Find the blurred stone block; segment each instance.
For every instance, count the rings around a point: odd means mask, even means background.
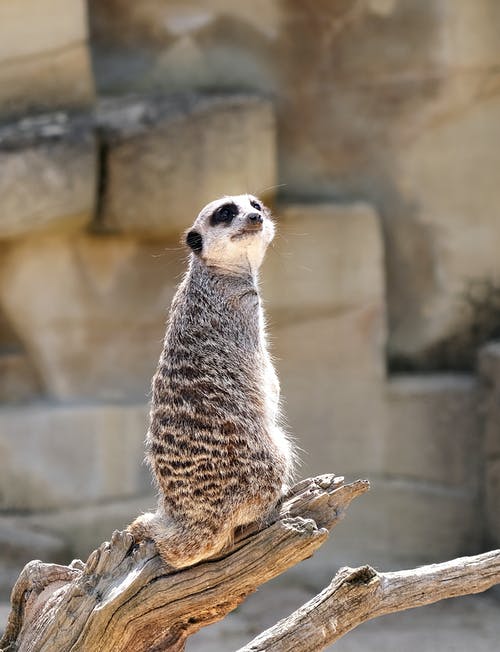
[[[266,256],[263,268],[263,294],[265,302],[273,316],[280,319],[286,315],[300,314],[310,318],[316,314],[323,315],[328,311],[340,311],[371,304],[383,307],[385,298],[384,260],[383,245],[379,220],[374,208],[367,204],[359,203],[350,204],[322,203],[318,204],[289,204],[276,208],[277,234]],[[384,323],[381,322],[381,338]]]
[[[481,348],[478,358],[479,372],[483,387],[484,419],[484,452],[487,458],[496,457],[500,457],[500,342],[492,342]]]
[[[370,306],[349,310],[331,318],[305,320],[271,330],[272,352],[275,358],[281,383],[284,414],[290,430],[299,447],[299,457],[302,461],[300,476],[329,472],[340,474],[361,473],[380,469],[384,460],[383,438],[385,426],[384,381],[381,343],[379,337],[380,322],[384,318],[376,308]]]
[[[16,123],[0,127],[0,238],[11,238],[46,229],[76,229],[90,222],[94,214],[96,185],[96,147],[90,119],[83,117],[71,118],[64,112],[33,118],[27,118]]]
[[[38,527],[62,539],[70,552],[71,557],[86,560],[89,554],[103,542],[110,539],[113,531],[117,529],[122,530],[140,514],[147,511],[154,511],[156,507],[156,500],[152,493],[132,499],[108,501],[99,504],[87,505],[72,509],[67,508],[49,513],[43,514],[35,514],[25,517],[31,527]]]
[[[342,205],[332,203],[317,205],[288,205],[277,210],[278,233],[264,265],[262,294],[268,311],[272,351],[277,363],[284,400],[284,412],[299,446],[304,449],[302,474],[329,472],[346,473],[378,468],[383,460],[382,444],[385,421],[384,402],[385,360],[385,312],[383,250],[377,217],[372,208],[364,204]]]
[[[126,237],[81,236],[54,236],[26,239],[10,249],[4,260],[3,272],[0,276],[0,301],[10,322],[30,355],[48,395],[63,400],[94,398],[98,400],[144,400],[149,392],[150,384],[161,351],[167,313],[183,264],[184,250],[168,248],[162,243],[141,243]]]
[[[500,544],[500,516],[499,512],[500,490],[500,459],[495,457],[487,460],[485,467],[485,501],[487,532],[487,540],[489,544],[497,546]]]
[[[381,570],[409,568],[423,564],[444,561],[468,554],[476,554],[482,551],[482,539],[481,516],[478,506],[478,497],[468,492],[424,483],[379,477],[372,474],[370,492],[360,498],[350,507],[346,518],[335,530],[334,534],[308,564],[310,568],[306,570],[309,580],[318,586],[324,586],[324,576],[332,575],[337,567],[347,565],[356,566],[368,563]]]
[[[104,103],[99,112],[100,131],[107,145],[105,194],[103,199],[102,226],[113,231],[159,236],[172,235],[178,236],[190,226],[203,206],[219,196],[249,192],[260,195],[265,199],[273,196],[276,180],[275,127],[271,102],[257,97],[239,95],[229,96],[194,96],[152,100],[123,100]]]
[[[479,392],[476,380],[472,376],[443,374],[427,376],[395,376],[387,384],[388,421],[385,439],[385,463],[386,473],[396,476],[470,490],[474,496],[479,489],[478,484],[482,443],[482,436],[479,409]]]
[[[86,6],[84,0],[17,0],[13,2],[2,0],[0,4],[0,114],[7,115],[24,112],[29,110],[81,106],[88,106],[93,101],[93,83],[89,52],[87,46],[87,25]]]
[[[143,442],[147,428],[147,409],[145,405],[86,405],[60,406],[34,404],[28,408],[3,407],[0,412],[0,510],[45,510],[71,505],[75,506],[112,498],[135,496],[150,490],[149,472],[142,463],[144,452]]]
[[[487,528],[487,536],[491,545],[500,545],[500,513],[499,509],[500,501],[500,342],[492,342],[482,348],[479,355],[479,370],[482,383],[483,393],[484,452],[484,476],[485,512]]]
[[[0,354],[0,403],[4,402],[11,403],[26,402],[33,399],[39,395],[41,389],[40,384],[32,365],[27,355],[22,352],[9,352]]]
[[[492,216],[492,208],[498,201],[498,170],[500,166],[500,149],[492,144],[500,139],[500,98],[495,95],[487,95],[462,107],[451,108],[445,116],[437,117],[419,135],[408,142],[399,160],[396,184],[400,194],[414,208],[389,226],[389,245],[393,252],[389,272],[391,316],[391,335],[388,346],[391,355],[425,365],[458,368],[473,367],[476,348],[497,331],[500,311],[500,259],[498,252],[500,221]]]
[[[472,3],[467,0],[447,0],[448,7],[452,10],[445,14],[447,19],[444,24],[449,41],[455,47],[447,49],[451,64],[459,68],[473,69],[478,70],[490,68],[495,69],[500,63],[500,40],[498,36],[498,26],[500,22],[500,4],[495,0],[480,0]]]
[[[69,549],[63,538],[42,530],[38,527],[28,523],[19,518],[8,516],[0,516],[0,598],[5,599],[10,595],[11,590],[23,567],[32,559],[40,559],[47,563],[54,562],[64,563],[68,561]]]
[[[276,60],[275,43],[283,18],[280,4],[275,0],[254,0],[253,4],[232,2],[228,0],[193,2],[188,5],[170,0],[157,0],[146,5],[122,0],[89,0],[90,25],[96,80],[100,92],[109,94],[125,89],[139,91],[147,89],[172,91],[182,89],[258,89],[272,91]]]

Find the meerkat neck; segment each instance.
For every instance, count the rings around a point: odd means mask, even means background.
[[[213,277],[227,280],[236,283],[239,281],[245,285],[251,285],[257,288],[258,280],[258,270],[254,270],[249,266],[228,267],[220,265],[214,262],[201,260],[192,253],[190,264],[190,273],[197,276],[206,277]]]

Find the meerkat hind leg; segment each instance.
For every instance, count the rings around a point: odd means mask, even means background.
[[[213,528],[203,523],[187,521],[180,526],[170,517],[154,513],[145,513],[138,517],[126,530],[132,534],[137,544],[146,539],[153,540],[159,554],[165,563],[176,568],[184,568],[216,555],[231,545],[233,538],[233,529],[229,526],[223,526],[215,532]]]
[[[188,567],[219,554],[230,545],[233,539],[233,533],[232,528],[225,526],[214,532],[214,528],[203,523],[187,522],[178,528],[173,524],[166,528],[155,527],[154,540],[159,553],[165,562],[177,568]]]

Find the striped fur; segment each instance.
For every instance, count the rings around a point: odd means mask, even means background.
[[[257,200],[247,195],[215,201],[201,212],[193,227],[203,238],[203,249],[190,255],[188,270],[173,300],[163,349],[152,385],[153,392],[147,443],[147,458],[159,490],[158,512],[141,516],[129,528],[137,539],[153,538],[164,561],[175,567],[188,566],[219,552],[230,542],[237,527],[264,518],[276,505],[291,480],[292,468],[291,446],[279,425],[279,385],[267,348],[263,313],[257,285],[257,270],[274,230],[267,209],[262,207],[263,229],[235,241],[244,250],[241,257],[231,244],[231,254],[221,260],[219,252],[226,251],[221,239],[227,239],[243,229]],[[210,220],[214,209],[231,199],[238,207],[238,215],[230,225],[212,226]]]

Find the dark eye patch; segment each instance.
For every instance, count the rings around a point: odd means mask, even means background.
[[[230,224],[234,218],[238,215],[238,207],[233,203],[229,203],[221,206],[215,210],[210,219],[210,224],[213,226],[219,224]]]
[[[250,203],[253,208],[259,211],[263,210],[262,209],[262,207],[260,203],[254,200],[251,200]]]

